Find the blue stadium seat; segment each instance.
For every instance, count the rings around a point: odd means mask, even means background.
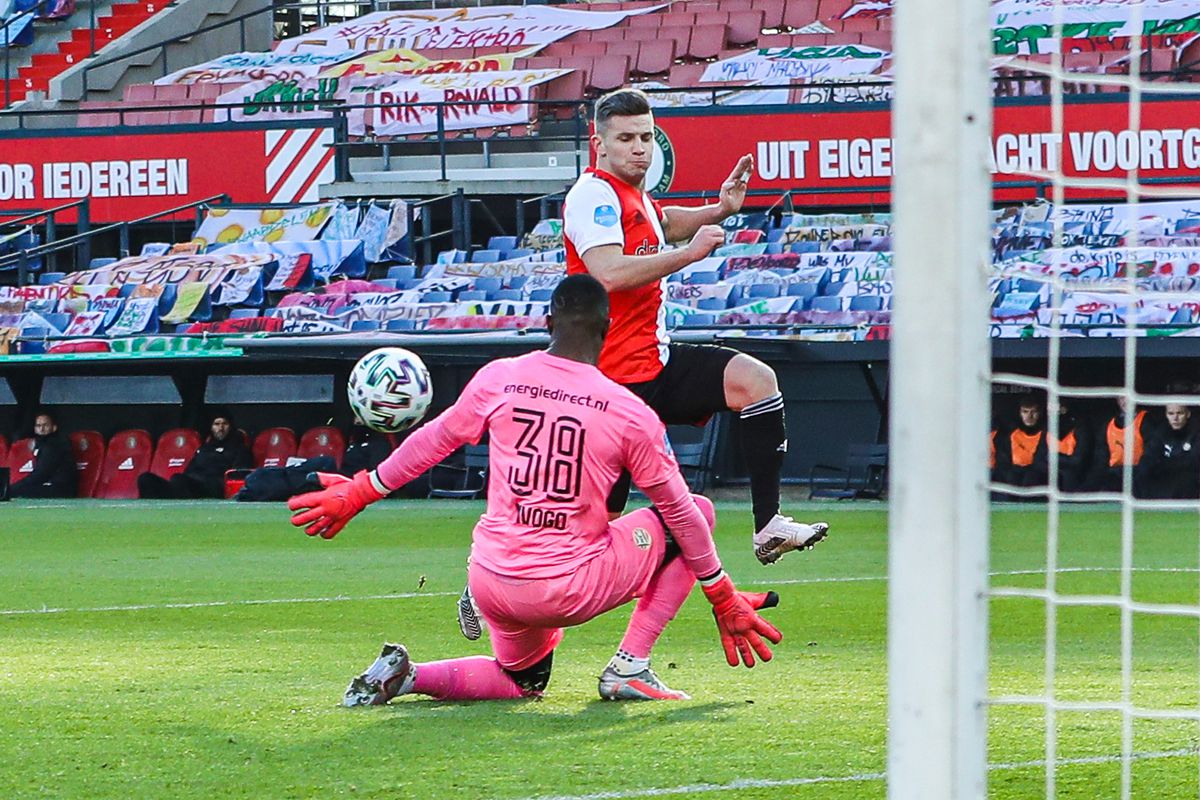
[[[178,284],[167,284],[163,286],[163,291],[159,298],[159,302],[157,308],[159,315],[166,315],[174,305],[176,301],[178,292]]]
[[[779,297],[782,292],[778,284],[754,284],[749,289],[747,296],[750,299],[772,298]]]
[[[1039,294],[1031,292],[1010,292],[1004,296],[999,304],[993,310],[993,316],[1000,318],[1005,317],[1026,315],[1038,309],[1040,301]]]
[[[65,277],[66,273],[62,272],[45,272],[40,275],[38,279],[38,285],[47,285],[55,283]]]
[[[144,244],[140,252],[140,256],[159,256],[167,254],[170,250],[171,244],[163,242],[149,242]]]
[[[41,315],[57,332],[64,332],[70,324],[71,318],[71,314],[67,313],[46,313]]]
[[[451,292],[439,291],[428,291],[421,295],[420,302],[435,303],[445,303],[452,302],[453,298]]]
[[[503,251],[503,259],[515,259],[526,258],[534,254],[535,251],[529,249],[516,248]]]
[[[522,289],[528,281],[528,275],[515,275],[517,276],[512,276],[507,279],[507,285],[505,288],[516,290]],[[476,279],[477,284],[480,279]]]
[[[784,246],[781,242],[766,243],[764,254],[767,255],[779,255],[784,253]]]
[[[411,331],[416,329],[416,323],[410,319],[396,319],[387,321],[386,326],[386,330],[390,332],[403,331]]]
[[[878,295],[858,295],[850,298],[849,305],[849,310],[854,311],[881,311],[883,308],[883,298]]]
[[[776,229],[775,228],[767,230],[765,240],[768,244],[775,243],[783,243],[786,235],[784,229]]]
[[[406,290],[417,289],[424,281],[424,279],[418,278],[414,278],[408,280],[398,281],[397,286],[399,289]]]
[[[258,309],[246,307],[232,308],[229,314],[229,319],[236,319],[253,318],[260,315],[260,310]]]
[[[708,327],[714,325],[716,321],[716,315],[708,313],[697,313],[685,317],[681,323],[680,327]]]
[[[398,281],[410,280],[416,277],[416,267],[411,265],[397,265],[389,268],[386,277],[393,280]]]
[[[1050,285],[1046,282],[1033,279],[1021,278],[1015,278],[1012,283],[1012,290],[1017,292],[1026,293],[1040,293]]]
[[[499,251],[508,251],[517,248],[517,237],[513,236],[493,236],[488,241],[486,248]]]
[[[450,250],[439,252],[436,259],[436,263],[443,264],[465,263],[466,259],[466,255],[465,251],[457,250]]]
[[[531,291],[529,299],[533,302],[549,302],[553,294],[553,290],[551,289],[542,288]]]
[[[514,301],[519,302],[525,299],[522,291],[510,289],[504,289],[491,293],[490,300],[495,301]]]
[[[701,298],[696,305],[698,309],[706,311],[722,311],[727,308],[727,304],[724,299],[716,297]]]
[[[391,290],[396,290],[398,287],[397,279],[387,278],[382,279],[375,279],[371,281],[373,285],[382,289]]]
[[[118,296],[124,298],[128,298],[136,288],[138,284],[130,283],[124,283],[118,291]]]
[[[811,299],[809,306],[810,310],[814,311],[829,312],[839,312],[843,310],[843,298],[834,296],[818,296]]]
[[[835,296],[839,295],[844,286],[844,282],[831,280],[825,284],[822,290],[822,294],[828,296]]]
[[[471,256],[470,263],[492,263],[501,260],[500,255],[500,251],[491,249],[476,250]]]
[[[797,298],[798,307],[794,310],[805,310],[810,307],[812,299],[818,295],[818,288],[816,284],[812,283],[793,283],[788,286],[787,295]]]
[[[714,284],[719,282],[720,278],[719,272],[713,271],[694,271],[684,277],[684,283],[701,285],[706,284]]]
[[[459,293],[457,299],[459,301],[481,302],[489,300],[489,294],[487,291],[475,290],[466,290]]]
[[[503,288],[501,279],[496,277],[479,277],[474,279],[472,287],[475,291],[486,292],[484,293],[498,291]]]
[[[88,267],[88,269],[95,269],[106,266],[110,264],[115,263],[118,259],[110,257],[97,257],[90,260]]]
[[[182,323],[176,326],[174,333],[177,334],[185,334],[190,332],[195,323],[189,323]]]
[[[352,332],[373,332],[380,330],[380,321],[372,319],[365,319],[352,322],[351,329]]]
[[[820,252],[820,243],[811,241],[799,241],[791,244],[790,249],[791,252],[799,254]]]

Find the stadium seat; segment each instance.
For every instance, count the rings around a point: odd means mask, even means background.
[[[764,13],[760,10],[751,10],[747,11],[736,11],[729,14],[726,37],[728,44],[736,46],[746,46],[753,45],[764,27]]]
[[[548,302],[551,300],[554,290],[542,288],[543,289],[536,289],[530,292],[529,298],[531,302]]]
[[[697,308],[704,311],[724,311],[727,307],[727,303],[724,299],[716,297],[701,298],[696,305]]]
[[[491,292],[499,291],[502,287],[502,279],[495,277],[480,277],[474,279],[472,286],[474,291]]]
[[[386,330],[390,332],[399,332],[412,331],[416,329],[416,324],[414,320],[408,319],[397,319],[387,321],[386,326]]]
[[[45,272],[38,276],[38,285],[47,285],[55,283],[65,277],[66,273],[60,272]]]
[[[442,291],[430,291],[422,294],[420,298],[420,302],[431,303],[448,303],[453,301],[453,296],[450,292]]]
[[[684,283],[702,285],[719,283],[720,277],[719,272],[713,271],[705,271],[697,270],[686,275],[684,279]]]
[[[202,443],[200,435],[194,430],[185,428],[179,428],[165,431],[158,439],[149,471],[163,479],[167,479],[184,471]]]
[[[849,311],[879,311],[883,309],[883,298],[878,295],[858,295],[850,298],[849,307]]]
[[[380,330],[380,321],[373,319],[365,319],[363,320],[357,320],[352,323],[351,328],[351,332],[374,332]]]
[[[730,243],[737,244],[757,244],[763,241],[766,234],[761,230],[752,228],[735,231]]]
[[[534,250],[523,248],[517,248],[507,251],[503,254],[504,260],[527,258],[535,254]]]
[[[666,39],[642,43],[634,67],[634,72],[640,75],[659,75],[669,73],[676,57],[676,42],[672,39]]]
[[[528,275],[516,275],[508,278],[506,284],[502,287],[508,289],[517,290],[523,288],[528,281]],[[476,279],[476,284],[478,287],[478,282],[483,279]]]
[[[416,277],[416,267],[409,265],[397,265],[389,268],[387,274],[387,278],[397,281],[408,280],[412,279]]]
[[[592,68],[585,81],[588,89],[600,92],[612,91],[625,85],[628,81],[630,66],[630,60],[628,56],[614,56],[599,56],[594,60]]]
[[[488,241],[487,248],[492,250],[503,251],[511,250],[517,247],[517,237],[513,236],[493,236]]]
[[[787,296],[798,298],[804,301],[806,307],[817,294],[819,289],[816,283],[806,282],[804,283],[793,283],[787,286]]]
[[[716,314],[706,313],[699,313],[685,316],[680,324],[681,327],[709,327],[715,324],[716,318]]]
[[[68,434],[78,475],[77,498],[91,498],[95,492],[104,458],[104,444],[102,435],[96,431],[76,431]]]
[[[89,263],[88,269],[95,269],[103,267],[116,262],[119,259],[112,257],[99,257],[97,258],[92,258]]]
[[[260,315],[260,309],[252,308],[239,308],[231,308],[228,319],[238,319],[253,318]]]
[[[345,438],[340,429],[330,426],[319,426],[305,432],[300,439],[296,455],[300,458],[307,459],[322,456],[332,457],[340,469],[346,446]]]
[[[461,302],[482,302],[488,300],[489,293],[485,291],[475,290],[466,290],[459,293],[457,300]]]
[[[811,299],[809,306],[810,310],[824,312],[839,312],[843,310],[843,298],[836,296],[818,296]]]
[[[462,460],[452,459],[434,466],[429,472],[429,498],[458,498],[473,499],[480,496],[487,487],[488,451],[487,445],[466,445]],[[443,486],[442,478],[448,471],[450,475]]]
[[[700,24],[693,28],[686,53],[687,57],[697,60],[704,60],[715,59],[726,46],[726,37],[727,29],[724,24]]]
[[[7,452],[7,466],[9,470],[9,478],[11,484],[20,480],[33,469],[33,464],[35,440],[31,437],[15,440]]]
[[[109,441],[98,483],[94,493],[95,497],[103,499],[134,499],[138,497],[137,476],[148,471],[152,456],[152,439],[146,430],[132,429],[116,433]]]
[[[775,284],[754,284],[749,289],[747,296],[748,299],[754,299],[775,298],[781,296],[781,290],[779,285]]]
[[[514,301],[519,302],[525,300],[524,295],[520,290],[505,289],[492,293],[490,299],[494,301]]]
[[[252,448],[252,452],[256,466],[263,467],[284,466],[289,458],[297,454],[297,440],[293,430],[286,427],[275,427],[263,430],[255,437]]]
[[[492,263],[501,260],[501,255],[499,250],[493,249],[481,249],[473,252],[470,258],[470,263]]]
[[[0,467],[7,467],[8,443],[6,438],[0,433]]]

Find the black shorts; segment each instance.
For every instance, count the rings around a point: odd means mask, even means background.
[[[723,346],[674,343],[669,345],[668,362],[658,376],[649,381],[624,386],[650,406],[666,425],[679,424],[703,425],[713,414],[728,409],[724,391],[724,372],[730,360],[739,352]]]
[[[670,352],[668,362],[662,371],[652,380],[635,384],[626,384],[627,388],[650,406],[664,424],[703,425],[715,413],[728,409],[724,391],[724,372],[729,362],[739,352],[730,348],[712,345],[680,344],[669,344]],[[631,486],[631,475],[623,470],[607,500],[607,511],[618,514],[624,510]]]

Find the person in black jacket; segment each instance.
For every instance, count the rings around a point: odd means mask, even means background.
[[[57,425],[50,414],[43,412],[37,415],[34,426],[35,442],[31,471],[23,474],[19,472],[12,478],[21,478],[10,486],[10,496],[16,498],[58,498],[75,497],[77,488],[77,471],[69,440],[66,436],[58,431]]]
[[[1200,430],[1191,424],[1191,411],[1186,405],[1169,403],[1165,408],[1165,424],[1148,437],[1144,454],[1136,469],[1138,479],[1135,483],[1141,496],[1156,499],[1187,499],[1200,497]]]
[[[219,412],[212,419],[210,437],[197,451],[183,472],[171,477],[169,481],[151,473],[144,473],[138,477],[139,496],[143,498],[169,498],[180,499],[203,498],[224,498],[225,472],[232,469],[245,469],[253,466],[253,458],[242,437],[236,430],[232,417],[228,412]]]

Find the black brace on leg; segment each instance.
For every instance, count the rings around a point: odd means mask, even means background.
[[[504,667],[504,670],[523,691],[528,693],[543,692],[548,685],[551,673],[553,656],[553,650],[545,656],[545,657],[535,664],[523,670],[510,670]]]

